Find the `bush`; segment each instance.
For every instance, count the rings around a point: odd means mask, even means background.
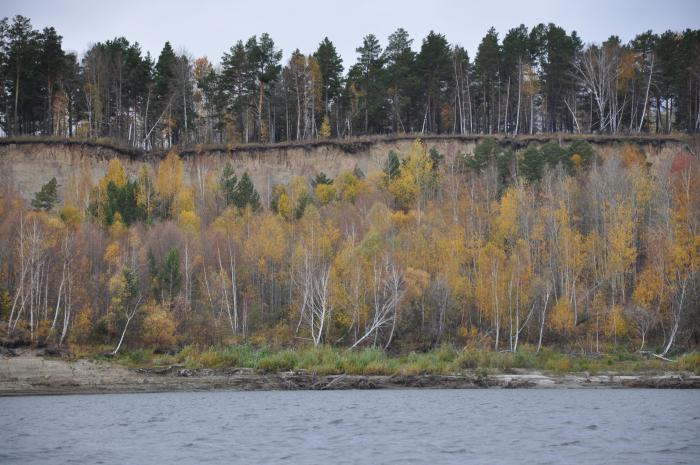
[[[127,358],[128,363],[132,364],[137,365],[143,364],[147,359],[149,354],[149,351],[141,349],[137,349],[128,353]]]
[[[157,304],[154,304],[146,308],[146,316],[142,325],[142,341],[145,346],[161,349],[170,349],[175,345],[176,341],[175,334],[176,330],[176,326],[169,312]]]
[[[529,369],[534,368],[537,364],[536,355],[531,352],[526,352],[522,351],[516,353],[514,359],[514,366],[518,368],[524,368]]]

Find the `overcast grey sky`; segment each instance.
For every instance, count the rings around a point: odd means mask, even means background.
[[[419,49],[422,38],[431,30],[445,34],[449,42],[464,45],[472,58],[479,42],[489,27],[494,26],[502,39],[508,29],[523,23],[529,27],[541,22],[554,22],[569,31],[576,30],[585,42],[599,42],[616,33],[625,42],[649,28],[656,32],[700,27],[700,0],[638,0],[634,1],[596,0],[583,1],[515,0],[466,1],[450,0],[349,0],[338,2],[332,0],[294,1],[270,0],[227,1],[219,0],[0,0],[0,17],[20,14],[30,17],[35,28],[53,25],[64,38],[64,48],[82,54],[89,44],[121,36],[140,43],[144,51],[148,50],[157,57],[165,41],[169,40],[176,50],[185,49],[195,57],[206,55],[213,63],[218,63],[223,53],[239,39],[245,39],[252,35],[269,32],[278,46],[284,50],[286,59],[296,47],[305,53],[312,53],[325,35],[332,40],[343,57],[346,68],[356,60],[355,48],[360,45],[363,35],[375,33],[384,47],[388,35],[399,27],[405,28],[414,40],[414,49]]]

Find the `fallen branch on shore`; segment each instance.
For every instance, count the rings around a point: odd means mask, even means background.
[[[667,362],[676,363],[677,361],[678,360],[673,360],[661,355],[648,351],[639,351],[639,353],[645,355],[654,357],[662,360]]]

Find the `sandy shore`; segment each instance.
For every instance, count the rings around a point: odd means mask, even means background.
[[[0,396],[25,395],[115,393],[223,390],[313,390],[336,389],[457,388],[700,388],[700,376],[684,373],[667,373],[660,375],[569,374],[554,375],[516,370],[512,373],[481,376],[471,373],[448,375],[403,375],[381,376],[343,375],[323,376],[308,372],[289,372],[261,374],[249,369],[190,370],[177,366],[165,367],[157,369],[131,369],[109,363],[85,360],[71,361],[47,359],[30,353],[14,357],[0,356]]]

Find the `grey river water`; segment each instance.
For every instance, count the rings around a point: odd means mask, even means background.
[[[359,464],[467,464],[700,464],[700,391],[579,389],[575,390],[418,390],[291,392],[219,392],[59,396],[0,398],[0,464],[227,464],[232,463]]]

